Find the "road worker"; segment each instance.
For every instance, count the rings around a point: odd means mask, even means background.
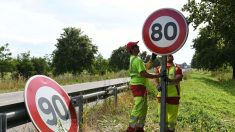
[[[175,130],[175,128],[177,117],[179,105],[180,95],[180,80],[181,82],[183,77],[182,70],[178,65],[173,63],[174,58],[173,55],[169,54],[171,55],[167,55],[167,70],[166,74],[167,78],[167,84],[166,103],[166,131],[169,132],[174,132]],[[157,97],[159,104],[159,108],[158,106],[159,117],[161,117],[160,114],[160,110],[161,110],[160,106],[161,98],[161,92],[159,92],[157,96]],[[156,68],[156,74],[160,73],[161,69],[161,65]],[[160,79],[155,79],[158,81],[156,81],[159,87],[160,85]]]
[[[160,77],[160,74],[156,75],[157,74],[151,74],[146,71],[146,66],[151,66],[149,65],[153,62],[151,61],[150,61],[145,65],[143,61],[140,57],[138,57],[139,52],[140,52],[138,44],[139,41],[135,42],[128,42],[126,45],[126,50],[131,54],[130,58],[130,62],[129,69],[131,79],[130,82],[130,88],[134,97],[134,105],[130,115],[129,125],[126,131],[129,132],[144,132],[144,128],[145,120],[147,112],[147,92],[146,88],[147,84],[147,78],[156,78]],[[155,54],[152,54],[151,60],[153,60],[157,57],[156,56]]]

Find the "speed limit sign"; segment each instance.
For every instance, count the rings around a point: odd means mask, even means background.
[[[146,20],[143,26],[142,37],[143,35],[143,40],[147,48],[151,51],[157,54],[164,55],[172,54],[179,50],[184,44],[187,38],[188,34],[188,25],[183,15],[178,11],[174,9],[168,8],[163,8],[152,13]]]
[[[73,131],[78,132],[77,118],[75,110],[72,104],[68,95],[67,94],[61,87],[57,82],[48,77],[41,75],[35,75],[28,80],[25,87],[25,92],[24,94],[25,98],[25,102],[28,113],[32,121],[36,127],[39,131],[45,131],[49,132],[60,131]]]

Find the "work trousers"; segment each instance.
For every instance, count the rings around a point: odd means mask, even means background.
[[[173,129],[174,131],[176,123],[177,119],[179,104],[170,104],[166,103],[166,120],[167,128],[169,129]],[[160,118],[160,112],[161,108],[160,105],[161,105],[159,102],[158,113]]]
[[[134,105],[133,107],[130,115],[129,126],[134,128],[137,127],[144,127],[147,111],[147,94],[143,96],[135,96],[134,99]]]

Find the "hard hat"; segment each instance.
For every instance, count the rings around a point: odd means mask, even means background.
[[[135,42],[128,42],[125,47],[126,47],[126,49],[129,53],[133,47],[138,44],[139,41]]]

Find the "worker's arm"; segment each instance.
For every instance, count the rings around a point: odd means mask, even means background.
[[[153,63],[152,60],[149,60],[146,64],[145,62],[145,66],[148,71],[152,66]]]
[[[141,71],[140,74],[142,77],[149,78],[158,78],[162,76],[159,74],[151,74],[145,71]]]
[[[153,53],[152,54],[150,60],[146,63],[145,64],[146,69],[149,70],[152,66],[153,62],[156,58],[157,55]]]
[[[181,74],[177,74],[174,79],[175,82],[179,82],[182,81],[183,75]]]
[[[160,72],[161,66],[157,66],[159,67],[156,67],[155,72],[156,74],[160,74]],[[160,83],[160,78],[156,78],[156,80],[155,80],[158,86]]]

